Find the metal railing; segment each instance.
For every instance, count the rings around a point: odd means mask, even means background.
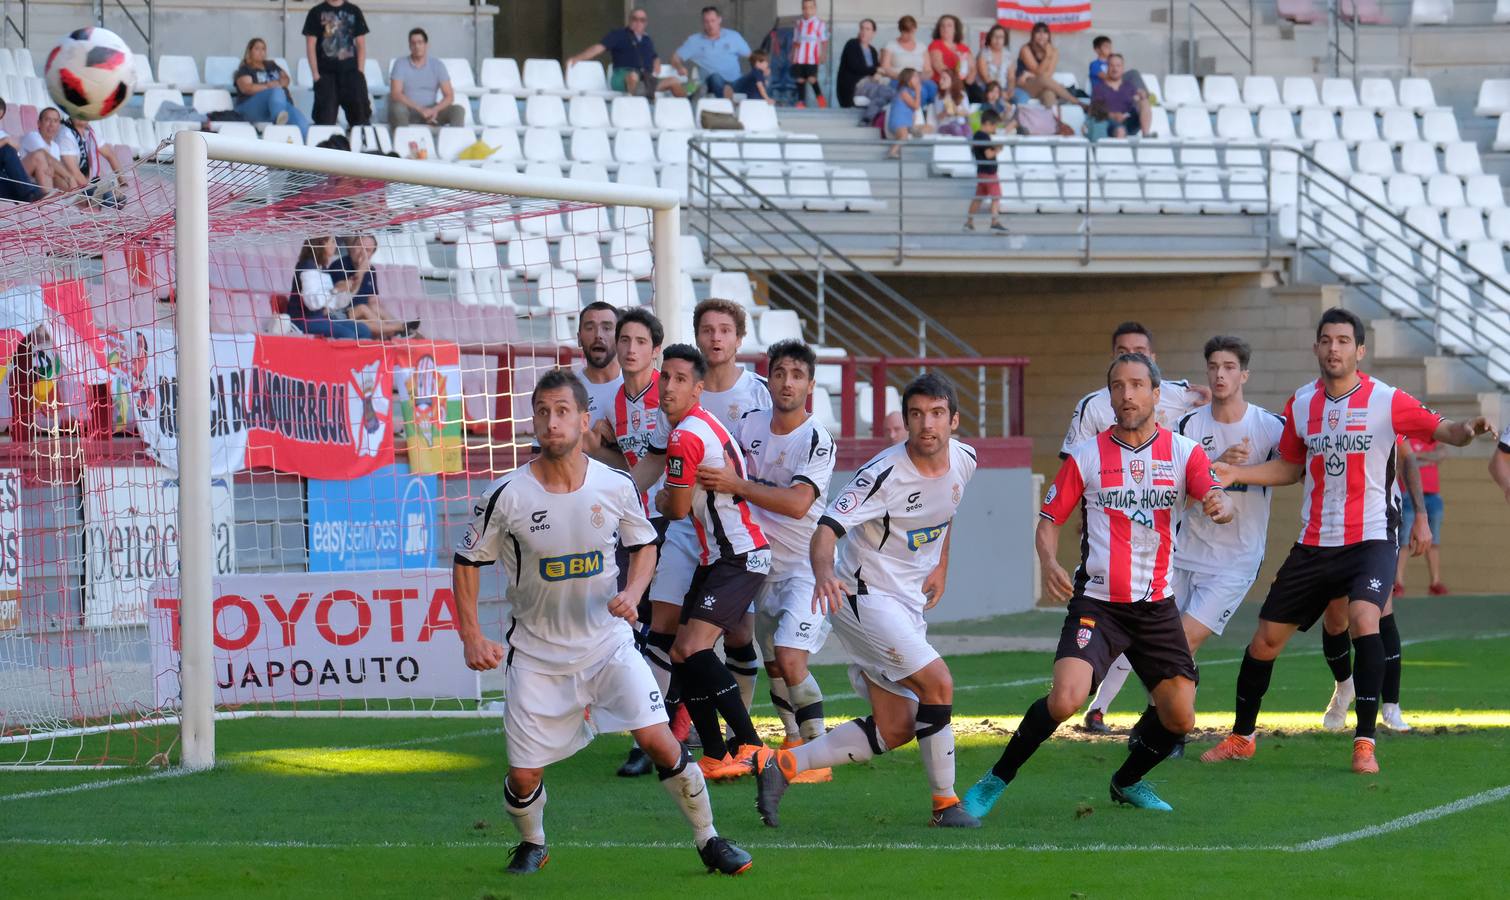
[[[1485,271],[1457,252],[1456,248],[1413,224],[1375,196],[1295,147],[1274,148],[1297,157],[1293,231],[1297,252],[1293,258],[1293,277],[1299,281],[1303,259],[1314,262],[1385,309],[1393,317],[1431,340],[1437,355],[1451,355],[1502,388],[1510,391],[1510,367],[1501,362],[1510,358],[1510,285],[1498,280],[1504,276]]]
[[[16,0],[16,5],[20,7],[19,23],[12,13],[13,0],[4,0],[0,7],[0,31],[0,46],[9,46],[11,34],[15,34],[21,47],[26,48],[29,36],[30,6],[29,0]]]
[[[125,0],[94,0],[94,12],[95,20],[99,27],[107,27],[105,19],[108,7],[114,6],[117,12],[125,18],[127,22],[146,44],[146,56],[150,59],[155,57],[155,29],[154,0],[139,0],[140,6],[145,7],[135,13],[126,5]],[[143,17],[138,20],[138,13]]]
[[[1186,65],[1185,73],[1195,74],[1197,58],[1196,22],[1197,16],[1247,63],[1252,73],[1257,73],[1257,27],[1259,23],[1254,0],[1247,0],[1247,10],[1246,15],[1228,0],[1217,0],[1218,4],[1225,9],[1236,22],[1236,26],[1228,24],[1240,41],[1246,31],[1247,47],[1246,52],[1228,32],[1194,0],[1186,0],[1185,7]],[[1176,70],[1176,0],[1170,0],[1167,14],[1168,26],[1169,65],[1167,71],[1173,74]]]
[[[1344,4],[1336,0],[1328,0],[1328,47],[1334,77],[1344,77],[1344,63],[1347,68],[1347,78],[1352,81],[1356,90],[1358,82],[1360,14],[1356,2]],[[1347,30],[1351,48],[1350,52],[1343,49],[1343,30]]]

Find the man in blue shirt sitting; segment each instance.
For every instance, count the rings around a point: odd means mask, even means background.
[[[696,65],[704,75],[708,97],[723,97],[725,86],[729,86],[740,77],[740,59],[750,55],[751,50],[745,39],[736,31],[723,29],[721,15],[716,7],[709,6],[702,9],[702,31],[688,37],[673,55],[671,64],[684,78],[688,78],[688,65]]]
[[[656,76],[660,62],[653,41],[647,32],[648,14],[644,9],[636,8],[631,11],[627,26],[607,33],[600,41],[567,60],[567,68],[578,62],[592,59],[606,52],[610,54],[612,69],[610,83],[611,89],[633,95],[642,94],[651,98],[662,87]],[[675,96],[685,96],[683,85],[676,81],[669,81],[663,86]]]

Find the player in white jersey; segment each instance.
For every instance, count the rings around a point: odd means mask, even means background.
[[[1237,511],[1236,524],[1220,526],[1204,516],[1187,518],[1179,531],[1173,563],[1172,585],[1192,657],[1208,637],[1221,634],[1256,578],[1266,545],[1271,495],[1270,489],[1234,485],[1228,492]],[[1243,389],[1249,377],[1250,348],[1244,340],[1230,336],[1215,336],[1206,343],[1204,351],[1212,403],[1184,415],[1172,430],[1200,444],[1209,458],[1237,465],[1266,460],[1276,454],[1283,418],[1245,400]],[[1108,708],[1132,670],[1125,655],[1115,661],[1098,689],[1096,703],[1102,711]],[[1182,743],[1171,755],[1182,756]]]
[[[1094,439],[1116,423],[1109,388],[1103,387],[1088,394],[1077,403],[1059,454],[1062,459],[1068,458],[1075,445]],[[1209,401],[1209,391],[1203,387],[1193,386],[1186,380],[1163,379],[1154,413],[1155,424],[1172,430],[1180,419],[1196,407]],[[1139,322],[1129,321],[1119,325],[1112,334],[1112,360],[1127,354],[1142,354],[1157,364],[1151,332]],[[1084,728],[1095,733],[1110,733],[1110,728],[1104,723],[1104,713],[1125,679],[1127,670],[1124,663],[1109,674],[1101,689],[1092,700],[1084,719]]]
[[[584,307],[579,316],[577,339],[584,363],[577,373],[588,393],[590,421],[595,423],[605,415],[607,407],[623,380],[616,355],[615,338],[618,309],[611,304],[601,301],[596,301]]]
[[[699,763],[711,778],[736,777],[749,773],[747,760],[761,743],[733,673],[717,657],[712,647],[744,619],[771,567],[768,543],[742,497],[706,489],[698,483],[697,469],[728,467],[741,479],[746,473],[743,456],[729,431],[698,403],[706,367],[698,350],[686,344],[673,344],[664,350],[660,384],[661,410],[673,426],[665,457],[665,489],[657,496],[657,507],[669,520],[691,519],[697,542],[697,566],[681,610],[680,624],[671,652],[673,671],[705,754]],[[726,741],[718,719],[730,725],[732,736]]]
[[[945,587],[952,520],[976,467],[975,451],[951,436],[958,425],[958,403],[952,385],[931,372],[915,378],[902,393],[909,439],[885,450],[861,467],[820,518],[809,549],[815,584],[812,608],[827,612],[852,661],[848,675],[859,696],[868,698],[873,715],[841,724],[820,737],[792,749],[761,750],[756,754],[757,810],[767,826],[777,827],[779,803],[788,785],[803,771],[864,761],[916,739],[933,798],[932,826],[979,828],[979,821],[964,812],[954,791],[955,767],[952,709],[953,682],[948,666],[927,640],[924,613],[940,601]]]
[[[1077,444],[1046,494],[1035,540],[1045,587],[1050,596],[1068,602],[1055,659],[1051,691],[1031,705],[999,760],[965,795],[966,812],[979,817],[988,813],[1028,759],[1076,711],[1114,659],[1125,652],[1154,700],[1136,725],[1126,761],[1110,779],[1111,800],[1144,809],[1172,811],[1144,779],[1194,726],[1194,699],[1198,675],[1172,595],[1170,561],[1185,505],[1196,501],[1213,521],[1223,525],[1233,520],[1233,503],[1213,481],[1207,456],[1198,443],[1160,427],[1153,418],[1161,382],[1156,364],[1143,354],[1129,354],[1114,361],[1106,375],[1118,412],[1118,423],[1093,441]],[[1060,530],[1078,505],[1082,513],[1082,559],[1073,580],[1057,562]]]
[[[771,346],[767,353],[774,408],[744,413],[734,432],[749,465],[748,477],[739,478],[730,467],[698,469],[698,481],[705,489],[744,497],[771,547],[772,567],[756,600],[755,633],[770,681],[770,697],[785,728],[784,749],[825,734],[822,692],[808,668],[809,655],[821,649],[829,631],[828,618],[812,609],[814,581],[807,555],[835,464],[835,443],[825,427],[805,409],[812,392],[817,357],[811,347],[792,339]],[[832,777],[826,769],[801,775],[808,781],[827,781]]]
[[[1504,493],[1507,503],[1510,503],[1510,422],[1507,421],[1499,435],[1497,447],[1489,462],[1489,471],[1491,478]]]
[[[636,603],[654,568],[654,535],[630,477],[582,455],[580,447],[588,425],[586,389],[574,375],[556,369],[540,378],[531,399],[540,456],[490,485],[456,551],[452,574],[458,626],[468,667],[481,672],[505,664],[505,734],[509,767],[505,787],[506,808],[521,838],[507,871],[518,875],[537,871],[548,862],[544,825],[543,768],[575,754],[600,730],[629,730],[657,766],[662,783],[691,824],[701,859],[709,869],[737,875],[751,866],[750,856],[717,834],[703,774],[670,732],[660,691],[632,639]],[[511,611],[506,647],[484,637],[478,620],[479,566],[502,563]],[[618,591],[613,551],[620,540],[632,551],[628,587]]]
[[[1301,536],[1277,574],[1261,610],[1259,624],[1238,672],[1235,722],[1230,736],[1201,756],[1204,762],[1251,758],[1255,752],[1256,719],[1277,657],[1297,629],[1308,629],[1336,596],[1347,595],[1354,654],[1357,720],[1351,766],[1356,774],[1378,773],[1374,739],[1383,680],[1385,650],[1379,631],[1381,614],[1395,579],[1399,516],[1396,443],[1401,434],[1463,447],[1490,428],[1482,416],[1461,423],[1448,421],[1407,394],[1357,370],[1365,354],[1363,322],[1355,313],[1334,307],[1321,315],[1314,347],[1322,377],[1298,389],[1288,402],[1278,459],[1249,466],[1214,465],[1215,472],[1223,485],[1276,486],[1305,480]]]

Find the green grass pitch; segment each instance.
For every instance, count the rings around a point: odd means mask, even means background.
[[[712,787],[719,829],[754,854],[755,868],[737,880],[704,875],[679,815],[652,779],[615,779],[628,739],[608,734],[546,775],[551,864],[532,879],[512,879],[501,872],[515,836],[502,808],[503,742],[495,720],[238,720],[218,724],[219,769],[177,777],[118,770],[96,773],[0,773],[0,897],[311,897],[919,896],[990,897],[1504,896],[1504,861],[1510,852],[1510,697],[1503,686],[1510,681],[1510,598],[1407,600],[1399,612],[1406,645],[1403,705],[1414,734],[1380,734],[1381,775],[1361,778],[1349,772],[1351,739],[1318,730],[1331,682],[1314,635],[1300,635],[1279,662],[1260,724],[1259,754],[1253,762],[1206,766],[1193,759],[1229,725],[1237,661],[1251,628],[1253,606],[1203,653],[1198,726],[1189,760],[1167,762],[1151,775],[1173,815],[1117,808],[1107,800],[1106,783],[1125,753],[1122,738],[1089,740],[1069,724],[1027,766],[979,832],[927,829],[928,791],[913,747],[837,771],[831,784],[793,786],[783,806],[780,830],[759,824],[750,781]],[[960,791],[991,764],[1025,707],[1045,690],[1051,661],[1048,653],[1010,652],[953,658]],[[968,625],[976,633],[1044,635],[1057,632],[1059,616],[1037,613]],[[823,667],[817,677],[834,696],[851,691],[840,667]],[[1141,704],[1129,687],[1110,721],[1125,729]],[[831,722],[862,712],[851,697],[827,703]],[[760,724],[775,728],[768,704]]]

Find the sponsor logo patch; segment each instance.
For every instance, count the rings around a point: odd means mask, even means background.
[[[846,514],[850,512],[860,504],[860,497],[854,491],[849,491],[842,495],[835,503],[835,510],[842,514]]]
[[[909,549],[916,551],[928,544],[940,539],[948,526],[947,522],[936,525],[912,530],[907,532],[906,536]]]
[[[604,562],[602,551],[594,551],[540,559],[539,566],[540,576],[544,581],[554,582],[595,576],[603,571]]]
[[[1057,485],[1051,485],[1045,497],[1044,502],[1045,506],[1052,504],[1057,495]]]
[[[671,457],[668,461],[668,475],[673,478],[681,478],[683,475],[683,460],[679,457]]]

